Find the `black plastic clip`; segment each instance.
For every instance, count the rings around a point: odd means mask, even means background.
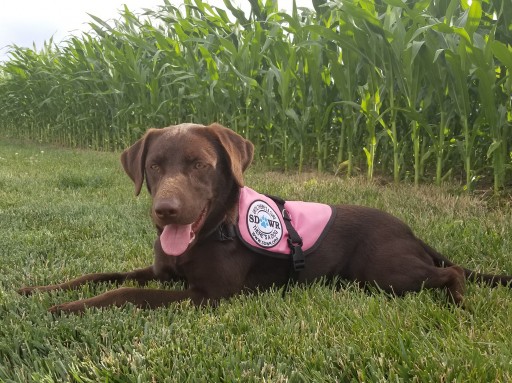
[[[287,210],[283,208],[281,212],[284,220],[287,227],[289,236],[288,240],[288,244],[290,248],[291,252],[294,271],[299,271],[304,269],[305,265],[305,256],[302,247],[303,243],[302,239],[294,228],[291,222],[291,218]]]
[[[293,243],[289,238],[288,242],[291,250],[292,259],[294,270],[295,271],[300,271],[304,269],[305,267],[305,257],[304,253],[302,249],[302,242],[297,244]]]

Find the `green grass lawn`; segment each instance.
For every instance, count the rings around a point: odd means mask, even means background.
[[[449,307],[442,292],[427,291],[395,299],[378,292],[369,294],[349,284],[340,289],[319,284],[305,288],[294,288],[282,299],[280,290],[242,296],[221,303],[218,308],[196,308],[186,302],[152,312],[131,307],[87,311],[84,316],[65,316],[54,318],[46,312],[51,305],[95,295],[113,287],[108,285],[88,286],[72,292],[39,293],[29,297],[19,296],[14,290],[25,285],[54,283],[86,273],[132,269],[151,264],[154,233],[149,216],[149,197],[134,198],[132,181],[122,172],[118,154],[64,149],[0,140],[0,381],[5,382],[234,382],[333,382],[337,381],[512,382],[512,290],[505,288],[492,289],[468,283],[465,309]],[[347,180],[318,174],[290,175],[251,170],[246,178],[247,184],[256,189],[291,199],[315,200],[330,203],[356,203],[380,208],[398,216],[410,224],[418,235],[456,262],[477,270],[512,274],[512,208],[506,200],[488,201],[455,193],[456,189],[368,183],[358,178]]]

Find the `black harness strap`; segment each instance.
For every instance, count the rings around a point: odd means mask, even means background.
[[[270,198],[275,202],[279,209],[282,215],[285,224],[288,231],[289,237],[287,241],[291,251],[292,258],[293,270],[296,272],[303,270],[305,266],[305,256],[302,247],[303,243],[302,239],[293,226],[291,221],[291,217],[285,207],[285,201],[277,196],[266,195]]]
[[[290,286],[290,281],[296,282],[298,278],[298,272],[304,269],[305,265],[305,256],[302,248],[303,240],[292,225],[291,218],[288,212],[285,208],[285,201],[279,197],[268,195],[266,195],[274,201],[280,210],[289,235],[288,244],[290,248],[292,257],[292,266],[290,269],[289,276],[282,292],[283,299]]]
[[[267,195],[270,198],[275,202],[280,211],[289,235],[287,241],[290,248],[290,252],[292,259],[292,266],[290,269],[289,277],[284,288],[282,293],[283,297],[288,290],[289,289],[290,281],[297,281],[299,272],[305,268],[305,255],[302,248],[303,243],[302,239],[294,227],[290,216],[285,207],[285,200],[275,196]],[[217,241],[228,241],[237,236],[236,231],[233,225],[222,223],[212,234]]]

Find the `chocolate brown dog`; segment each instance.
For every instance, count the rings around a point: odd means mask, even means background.
[[[89,282],[104,282],[121,283],[131,279],[142,285],[151,280],[167,281],[184,280],[187,288],[181,291],[126,287],[116,289],[97,296],[52,307],[51,312],[82,312],[87,307],[121,306],[128,303],[145,308],[161,307],[177,301],[190,300],[195,304],[214,303],[245,291],[253,291],[286,285],[291,275],[300,283],[315,281],[322,277],[329,279],[338,278],[377,286],[386,291],[399,295],[424,288],[445,288],[451,301],[457,304],[462,302],[466,278],[482,281],[492,286],[510,284],[512,277],[480,274],[457,266],[413,235],[410,228],[393,216],[375,209],[358,206],[344,205],[333,207],[332,222],[317,245],[305,258],[305,266],[291,273],[291,256],[287,259],[266,256],[249,248],[231,229],[239,220],[239,197],[244,184],[243,173],[252,161],[254,145],[232,131],[217,124],[208,126],[184,124],[161,129],[151,129],[132,146],[122,153],[121,161],[126,172],[134,182],[136,196],[140,193],[145,178],[147,188],[152,197],[152,218],[158,233],[154,246],[154,265],[129,272],[89,274],[68,282],[56,285],[27,287],[18,291],[23,294],[60,289],[72,289]]]

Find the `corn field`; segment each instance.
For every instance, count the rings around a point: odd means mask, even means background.
[[[278,0],[250,0],[251,14],[245,14],[228,0],[224,0],[225,10],[199,0],[186,0],[179,8],[165,0],[158,9],[135,14],[125,7],[117,20],[109,23],[91,15],[90,32],[56,45],[50,39],[41,50],[11,46],[8,60],[0,65],[0,135],[103,150],[126,148],[149,127],[160,127],[181,122],[220,122],[254,142],[261,161],[276,169],[291,170],[315,169],[349,175],[364,172],[370,179],[378,174],[405,181],[442,183],[446,179],[461,180],[468,191],[480,184],[491,185],[497,193],[511,184],[512,150],[512,4],[506,0],[313,0],[314,10],[294,7],[290,13],[279,12]]]

